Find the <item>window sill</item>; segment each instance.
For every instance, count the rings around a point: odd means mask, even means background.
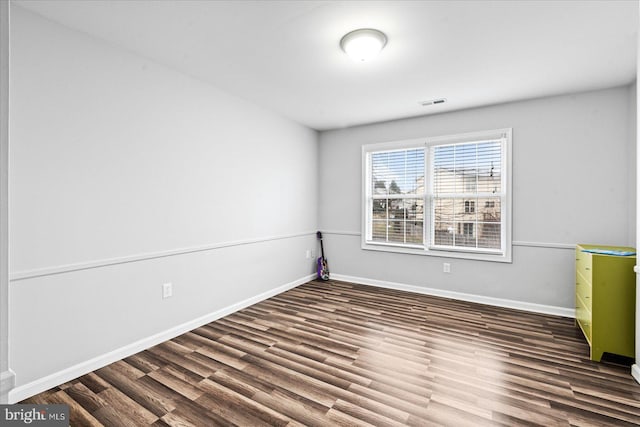
[[[417,247],[371,242],[362,242],[361,249],[366,250],[415,255],[462,259],[484,261],[508,263],[512,263],[510,247],[505,253],[478,252],[470,251],[454,251],[443,249],[426,249],[421,246]]]

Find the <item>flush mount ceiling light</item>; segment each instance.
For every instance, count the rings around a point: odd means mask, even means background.
[[[387,42],[387,37],[381,31],[374,29],[358,29],[348,33],[341,38],[340,45],[343,51],[351,58],[358,61],[366,61],[375,58],[381,51]]]

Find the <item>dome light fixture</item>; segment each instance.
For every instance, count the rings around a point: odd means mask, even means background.
[[[366,61],[375,58],[381,51],[387,43],[387,37],[379,30],[367,28],[363,28],[352,31],[343,36],[340,42],[340,45],[342,49],[348,56],[357,61]]]

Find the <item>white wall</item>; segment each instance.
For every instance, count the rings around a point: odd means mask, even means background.
[[[631,148],[629,105],[632,90],[629,86],[606,90],[519,102],[325,132],[320,134],[320,227],[327,235],[326,246],[333,273],[380,283],[411,285],[416,289],[426,288],[541,305],[567,313],[574,308],[574,244],[578,242],[622,245],[633,244],[634,233],[629,220],[632,205],[629,155]],[[361,250],[360,245],[361,198],[361,145],[370,143],[495,129],[513,127],[513,260],[512,264],[448,259],[429,256],[395,254]],[[442,261],[451,262],[451,274],[443,274]]]
[[[9,128],[8,124],[9,110],[9,99],[8,94],[9,80],[9,1],[0,2],[0,405],[8,402],[8,391],[14,387],[14,373],[9,369],[8,358],[9,349],[8,336],[8,276],[8,241],[7,237],[8,231],[8,164]]]
[[[318,185],[316,133],[247,102],[140,57],[44,19],[15,5],[12,9],[10,197],[10,367],[15,371],[17,389],[9,396],[16,400],[102,362],[149,342],[149,337],[176,332],[178,328],[303,281],[313,272],[313,261],[305,258],[306,249],[316,246]],[[161,299],[161,283],[173,282],[173,298]]]

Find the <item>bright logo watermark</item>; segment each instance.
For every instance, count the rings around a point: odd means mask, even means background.
[[[42,405],[20,404],[12,405],[0,405],[0,426],[27,426],[50,427],[69,427],[69,406],[62,404]]]

